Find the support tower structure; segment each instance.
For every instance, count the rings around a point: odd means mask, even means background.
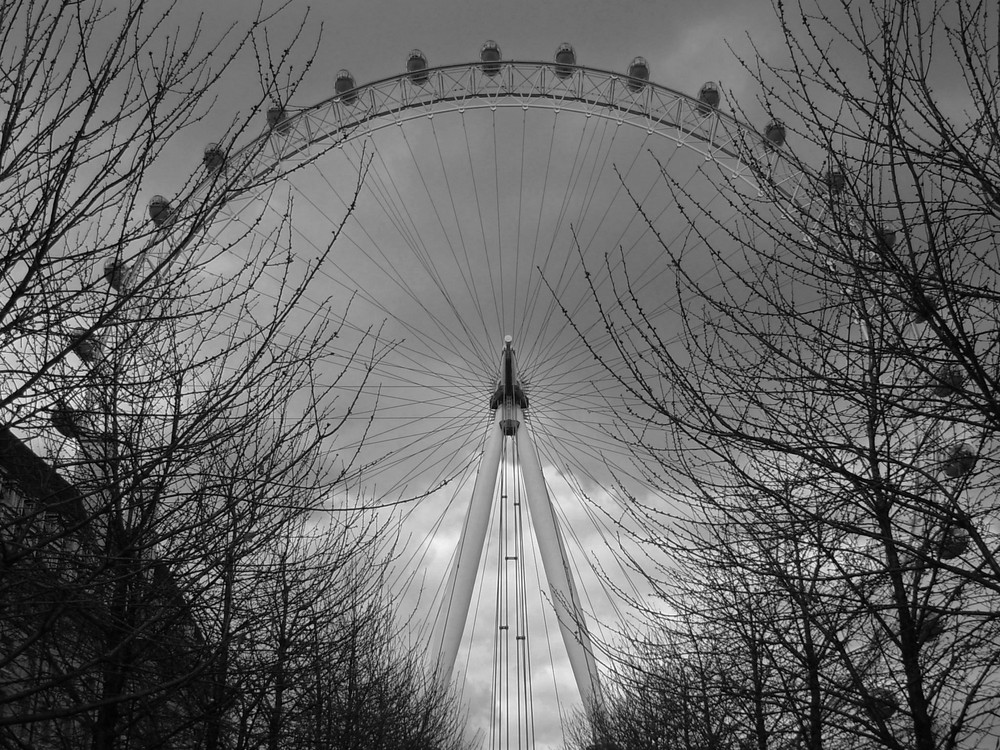
[[[515,471],[520,473],[530,518],[561,634],[585,710],[591,718],[600,708],[602,699],[596,662],[580,599],[552,501],[547,490],[527,415],[528,397],[519,377],[512,337],[507,335],[502,349],[497,386],[488,404],[494,416],[489,425],[482,456],[445,594],[443,627],[435,639],[439,655],[437,670],[440,679],[448,680],[452,675],[467,619],[497,490],[504,447],[511,449]]]

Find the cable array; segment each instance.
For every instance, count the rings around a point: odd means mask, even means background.
[[[383,506],[397,514],[404,532],[398,540],[396,574],[389,586],[424,613],[413,621],[428,632],[440,621],[444,595],[435,585],[444,562],[437,547],[453,530],[469,493],[487,424],[503,336],[514,336],[522,380],[532,404],[527,416],[536,437],[577,580],[583,581],[588,619],[598,622],[597,642],[612,640],[614,631],[599,624],[623,617],[614,589],[642,597],[629,575],[629,555],[619,553],[629,501],[643,490],[643,477],[621,437],[642,426],[643,416],[605,365],[621,356],[602,310],[617,305],[627,287],[653,319],[665,320],[663,341],[676,344],[682,332],[669,330],[678,270],[668,262],[662,243],[692,262],[692,279],[709,279],[719,271],[712,253],[740,264],[736,243],[720,234],[703,236],[686,230],[684,196],[705,207],[726,209],[719,171],[700,151],[608,118],[527,106],[450,112],[358,133],[291,173],[257,215],[237,205],[225,210],[234,230],[270,242],[286,216],[292,216],[287,244],[290,257],[307,264],[337,240],[319,272],[323,288],[311,291],[303,317],[330,315],[341,325],[340,344],[316,363],[317,372],[345,370],[344,394],[356,385],[363,390],[332,451],[356,455],[351,505]],[[519,497],[523,489],[507,458],[491,533],[498,539],[492,553],[498,573],[495,601],[495,683],[502,692],[493,705],[513,706],[527,747],[544,740],[531,730],[536,687],[530,654],[554,653],[548,638],[552,622],[541,619],[547,647],[530,652],[529,617],[546,598],[539,584],[538,604],[529,600],[530,579],[541,577]],[[263,301],[276,294],[286,269],[266,271],[256,292]],[[224,263],[208,260],[200,271],[208,276],[225,274]],[[498,639],[501,628],[515,629],[513,649]],[[725,190],[746,188],[734,180]]]

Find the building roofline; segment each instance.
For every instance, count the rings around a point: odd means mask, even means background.
[[[79,523],[87,520],[83,497],[77,488],[60,475],[50,464],[38,456],[20,439],[11,432],[10,427],[0,425],[0,470],[26,497],[47,510],[56,513],[70,523]]]

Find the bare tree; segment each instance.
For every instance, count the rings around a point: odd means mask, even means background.
[[[350,621],[338,597],[359,580],[347,572],[365,556],[375,528],[344,511],[340,522],[329,524],[334,492],[354,469],[350,450],[339,456],[336,437],[376,361],[376,338],[345,323],[349,300],[309,300],[329,245],[296,262],[289,230],[291,205],[272,222],[227,212],[231,202],[272,190],[277,171],[264,175],[255,165],[268,140],[286,132],[283,106],[298,84],[289,50],[280,52],[264,29],[273,16],[260,9],[246,24],[208,42],[200,28],[176,32],[183,19],[136,0],[122,4],[7,2],[0,7],[0,69],[4,110],[0,139],[0,285],[0,358],[4,368],[2,452],[5,498],[0,519],[0,743],[7,747],[232,747],[254,741],[281,747],[304,713],[302,681],[325,659],[354,646],[337,624]],[[207,113],[214,92],[243,58],[257,61],[261,98],[192,163],[191,178],[169,198],[142,199],[144,184],[166,152]],[[376,587],[364,587],[350,595],[370,608],[382,600]],[[375,638],[365,648],[386,648]]]
[[[377,571],[384,568],[380,562],[357,553],[357,538],[365,530],[341,528],[335,536],[320,528],[275,540],[276,549],[248,560],[245,572],[249,588],[239,607],[243,626],[236,629],[244,635],[230,671],[229,690],[237,689],[227,710],[233,747],[326,748],[466,748],[463,720],[456,701],[422,668],[423,656],[405,651],[393,605],[386,599]],[[344,533],[353,541],[345,544]]]
[[[687,629],[678,620],[672,630],[664,630],[642,637],[634,636],[627,653],[614,664],[602,712],[594,725],[581,713],[570,727],[570,747],[633,750],[693,750],[708,747],[724,750],[744,747],[747,734],[746,717],[736,692],[730,689],[734,674],[742,662],[727,659],[718,642],[710,641],[703,622],[696,623],[693,629]]]
[[[679,344],[664,334],[630,287],[627,264],[609,254],[608,268],[621,292],[616,306],[604,306],[605,333],[615,338],[621,357],[604,359],[646,423],[627,437],[660,492],[689,503],[691,518],[668,519],[659,508],[632,497],[632,510],[679,574],[651,576],[675,609],[701,622],[701,637],[720,645],[744,685],[750,742],[759,747],[991,747],[998,733],[997,664],[1000,653],[995,444],[998,373],[998,263],[1000,117],[997,106],[1000,44],[995,5],[957,0],[937,3],[776,3],[775,10],[787,45],[782,61],[749,60],[765,109],[777,118],[758,139],[747,138],[743,160],[754,171],[759,193],[742,193],[719,181],[736,221],[662,171],[676,201],[718,272],[709,284],[680,250],[661,244],[675,274],[676,308],[683,331]]]

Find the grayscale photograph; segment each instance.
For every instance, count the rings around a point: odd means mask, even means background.
[[[0,750],[1000,750],[1000,398],[1000,8],[994,0],[427,0],[0,0]]]

